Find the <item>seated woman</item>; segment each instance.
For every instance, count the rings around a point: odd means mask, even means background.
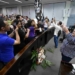
[[[27,44],[33,39],[34,39],[36,35],[35,34],[35,28],[37,28],[37,25],[36,25],[34,20],[29,20],[27,24],[27,28],[29,29],[29,35],[27,39],[26,38],[25,43],[27,40]]]

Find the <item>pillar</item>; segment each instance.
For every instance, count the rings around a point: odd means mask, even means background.
[[[71,1],[66,1],[66,6],[64,11],[63,20],[64,24],[67,25],[68,18],[70,15],[71,3]]]

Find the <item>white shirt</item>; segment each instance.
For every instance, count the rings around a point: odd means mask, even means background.
[[[61,27],[54,23],[53,23],[48,27],[50,28],[55,27],[54,35],[58,36],[58,33],[60,29],[62,31]]]
[[[45,21],[44,27],[48,28],[48,25]]]
[[[24,19],[25,23],[27,23],[27,21],[28,20]]]

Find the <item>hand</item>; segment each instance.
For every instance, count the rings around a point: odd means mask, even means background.
[[[62,28],[65,33],[68,34],[69,32],[68,28],[66,26],[62,25],[61,26]]]
[[[17,25],[15,31],[18,31],[19,28],[18,27]]]
[[[30,29],[27,29],[27,32],[30,32]]]

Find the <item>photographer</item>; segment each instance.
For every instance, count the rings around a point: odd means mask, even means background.
[[[70,33],[67,27],[62,24],[61,27],[64,32],[65,32],[66,36],[65,40],[64,40],[62,45],[60,49],[62,57],[62,61],[69,63],[75,56],[75,28],[74,31],[71,33]]]

